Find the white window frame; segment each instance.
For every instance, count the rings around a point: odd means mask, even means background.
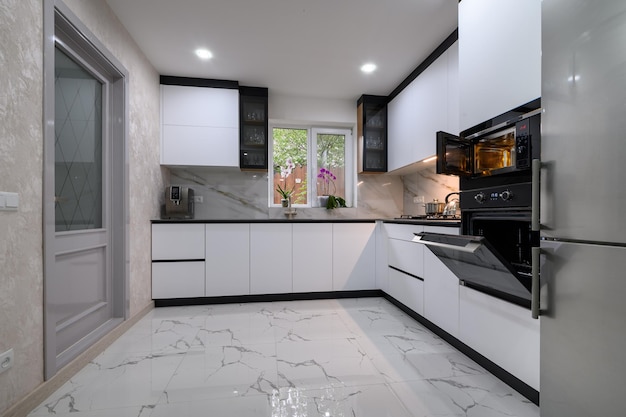
[[[307,131],[307,177],[309,180],[309,185],[307,188],[307,204],[294,204],[293,207],[310,208],[319,206],[317,198],[317,187],[310,184],[317,184],[317,174],[318,170],[317,161],[317,134],[328,134],[343,135],[345,138],[345,153],[344,157],[345,171],[345,197],[347,207],[355,207],[354,191],[356,187],[355,180],[356,176],[355,151],[355,142],[353,138],[352,129],[344,127],[330,127],[296,124],[274,122],[270,122],[269,128],[271,141],[269,142],[268,197],[268,203],[269,207],[281,207],[281,205],[273,203],[275,190],[273,165],[273,147],[274,143],[273,136],[273,132],[274,128],[290,129],[301,129]]]

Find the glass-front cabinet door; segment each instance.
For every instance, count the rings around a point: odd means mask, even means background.
[[[357,115],[358,123],[357,127],[358,145],[359,154],[358,159],[358,172],[387,172],[387,97],[381,96],[362,95],[357,102]]]
[[[268,89],[257,87],[240,87],[240,169],[245,170],[266,170],[268,167]]]

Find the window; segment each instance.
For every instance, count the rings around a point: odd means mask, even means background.
[[[353,172],[352,152],[353,144],[350,130],[333,128],[287,127],[273,126],[272,131],[272,157],[273,175],[270,175],[269,187],[270,193],[270,206],[277,206],[281,204],[282,194],[278,191],[283,190],[291,195],[292,205],[306,207],[320,207],[318,196],[332,195],[345,199],[348,206],[352,206]]]

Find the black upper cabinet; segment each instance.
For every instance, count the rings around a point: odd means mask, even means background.
[[[384,96],[362,95],[357,102],[357,113],[358,159],[358,172],[382,173],[387,171],[387,105],[388,97]]]
[[[268,89],[257,87],[240,87],[240,169],[245,170],[268,170]]]

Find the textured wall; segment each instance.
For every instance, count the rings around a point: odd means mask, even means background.
[[[42,6],[40,0],[1,0],[0,5],[0,106],[0,191],[19,192],[19,211],[0,211],[0,320],[0,353],[12,347],[15,351],[14,368],[0,375],[0,413],[18,398],[26,394],[43,380],[43,313],[42,206],[42,90],[43,86],[42,75],[43,60],[42,53]]]
[[[20,206],[18,212],[0,212],[0,353],[12,347],[15,351],[15,367],[0,375],[0,414],[43,382],[43,319],[42,194],[43,129],[42,125],[43,75],[43,2],[39,0],[0,0],[0,148],[0,191],[19,192]],[[154,196],[161,196],[166,172],[159,167],[159,79],[157,74],[103,0],[68,0],[64,2],[129,71],[129,126],[128,149],[129,154],[130,214],[128,219],[130,239],[130,311],[133,316],[151,302],[150,219],[158,217],[160,201]]]

